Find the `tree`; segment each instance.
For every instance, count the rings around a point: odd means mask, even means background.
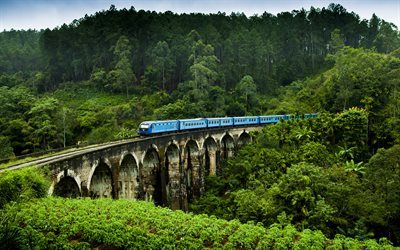
[[[161,89],[165,91],[166,89],[167,73],[171,73],[170,72],[174,65],[174,63],[171,57],[171,52],[169,48],[168,43],[164,41],[159,41],[156,45],[152,50],[151,57],[153,61],[153,64],[157,70],[159,76],[157,80],[161,80]]]
[[[110,83],[109,81],[109,77],[107,73],[104,69],[99,68],[95,68],[92,73],[90,77],[90,81],[95,85],[96,89],[98,89],[102,90],[105,88],[109,87]]]
[[[58,112],[60,111],[59,102],[57,99],[50,97],[46,98],[40,99],[36,102],[34,104],[29,112],[30,117],[28,123],[33,128],[33,132],[29,136],[32,142],[34,147],[39,147],[43,149],[48,149],[53,146],[57,146],[60,144],[60,140],[57,139],[57,135],[62,134],[57,130],[59,129],[56,125],[58,118]]]
[[[354,148],[353,154],[356,161],[360,161],[365,155],[368,143],[368,113],[363,109],[356,108],[352,108],[347,111],[340,113],[335,119],[335,131],[336,139],[337,143],[345,148]]]
[[[204,44],[202,40],[197,40],[192,46],[192,53],[188,59],[194,63],[190,67],[190,71],[192,75],[195,84],[195,88],[202,90],[207,90],[208,86],[216,81],[218,76],[217,71],[217,66],[218,60],[214,53],[214,49],[212,45],[208,44]]]
[[[257,87],[252,77],[248,75],[245,75],[241,80],[236,87],[235,90],[237,94],[242,101],[244,101],[246,109],[246,113],[249,112],[249,107],[253,107],[254,109],[256,99]]]
[[[398,192],[400,183],[400,145],[395,145],[388,149],[380,149],[369,161],[365,168],[365,176],[367,189],[371,191],[376,203],[382,205],[377,209],[367,211],[371,214],[367,217],[371,223],[375,223],[378,227],[376,231],[382,237],[388,237],[393,240],[399,241],[400,237],[400,193]]]
[[[11,144],[8,137],[2,136],[0,136],[0,159],[2,159],[9,158],[14,156],[13,147],[12,149]]]
[[[118,60],[116,64],[115,69],[110,72],[110,77],[114,80],[113,87],[115,89],[122,90],[123,86],[125,86],[127,99],[129,96],[129,88],[131,87],[132,83],[136,82],[136,78],[133,72],[131,63],[129,59],[131,52],[131,48],[129,44],[129,39],[125,36],[121,36],[118,40],[115,46],[114,50],[114,54]]]
[[[397,31],[395,26],[391,23],[386,22],[382,20],[381,22],[379,31],[374,41],[373,42],[374,46],[376,47],[378,52],[387,53],[389,53],[400,47],[400,35],[399,31]]]
[[[339,50],[345,46],[341,33],[340,29],[336,29],[331,32],[331,39],[329,44],[330,46],[330,50],[333,54],[337,52]]]

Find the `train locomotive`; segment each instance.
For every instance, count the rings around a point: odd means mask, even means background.
[[[256,125],[260,125],[279,122],[281,120],[304,119],[314,118],[318,115],[315,113],[297,116],[293,115],[280,115],[258,116],[229,117],[211,118],[180,119],[176,120],[145,121],[139,125],[139,134],[143,136],[147,136],[165,133],[170,133],[182,131],[202,129],[212,128],[231,127],[241,126]]]

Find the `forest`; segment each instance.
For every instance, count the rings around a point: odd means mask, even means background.
[[[358,15],[337,4],[331,4],[325,8],[300,9],[274,15],[267,13],[248,17],[242,13],[192,14],[158,13],[131,8],[118,10],[114,6],[51,30],[13,30],[0,32],[0,158],[14,158],[21,155],[75,145],[86,145],[136,136],[138,124],[143,120],[251,115],[319,113],[316,119],[283,122],[265,127],[262,132],[253,134],[253,143],[241,149],[236,156],[223,163],[222,174],[206,178],[206,193],[190,205],[191,213],[210,215],[202,222],[201,215],[189,215],[200,224],[228,225],[238,230],[243,227],[240,237],[209,238],[221,229],[216,229],[205,236],[193,229],[192,247],[256,248],[300,249],[310,245],[338,249],[366,248],[375,249],[400,245],[400,98],[400,34],[397,27],[374,15],[368,20],[361,20]],[[62,225],[50,225],[55,232],[64,232],[60,242],[52,242],[46,233],[40,221],[28,228],[16,220],[28,214],[22,204],[28,203],[44,213],[51,213],[46,203],[57,204],[64,202],[56,199],[24,200],[16,204],[9,201],[20,200],[19,192],[27,192],[21,197],[43,197],[46,184],[44,177],[26,177],[24,172],[21,177],[0,174],[0,206],[2,215],[12,217],[9,223],[0,228],[0,236],[9,241],[13,236],[2,234],[12,228],[22,242],[35,234],[36,246],[47,242],[55,247],[68,238],[69,243],[91,242],[93,248],[107,241],[84,225],[77,225],[86,235],[63,231]],[[153,235],[167,229],[157,224],[142,230]],[[103,201],[82,200],[81,206],[92,206]],[[153,240],[156,247],[164,236],[170,241],[174,237],[165,235]],[[171,248],[183,248],[192,246],[173,242]],[[26,184],[16,185],[19,181],[39,184],[20,189]],[[187,215],[173,214],[179,219],[188,220]],[[154,213],[164,213],[162,209],[151,208]],[[119,246],[118,239],[113,239],[112,246]],[[139,203],[135,210],[148,205]],[[274,232],[282,236],[271,236]]]

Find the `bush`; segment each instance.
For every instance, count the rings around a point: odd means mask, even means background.
[[[1,246],[6,248],[61,249],[77,248],[82,249],[96,248],[101,249],[120,249],[124,248],[135,249],[201,249],[205,248],[234,249],[320,249],[324,248],[337,249],[361,249],[365,246],[392,249],[391,243],[384,240],[378,243],[372,240],[364,242],[341,236],[330,242],[320,231],[305,230],[300,232],[291,224],[286,225],[274,224],[268,229],[252,223],[242,224],[236,220],[228,221],[205,215],[194,215],[155,206],[151,203],[140,201],[101,199],[92,200],[83,199],[45,198],[11,206],[7,206],[5,210],[0,211],[2,218],[6,218],[6,223],[0,226]]]
[[[114,140],[116,139],[115,130],[116,132],[117,128],[113,126],[103,126],[92,130],[88,136],[87,137],[87,142],[90,144],[102,143]]]
[[[47,171],[45,170],[32,167],[18,170],[10,171],[6,171],[0,174],[0,208],[3,208],[7,203],[14,202],[26,201],[35,198],[46,197],[50,182],[46,178],[44,174]]]

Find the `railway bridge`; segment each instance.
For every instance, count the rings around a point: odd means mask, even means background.
[[[189,201],[200,195],[204,192],[204,177],[208,175],[216,175],[222,172],[220,162],[233,155],[243,145],[251,141],[250,132],[263,128],[255,125],[255,127],[238,127],[222,128],[183,132],[125,141],[87,150],[47,163],[52,174],[52,184],[48,194],[66,197],[105,197],[146,200],[175,209],[187,210]]]

